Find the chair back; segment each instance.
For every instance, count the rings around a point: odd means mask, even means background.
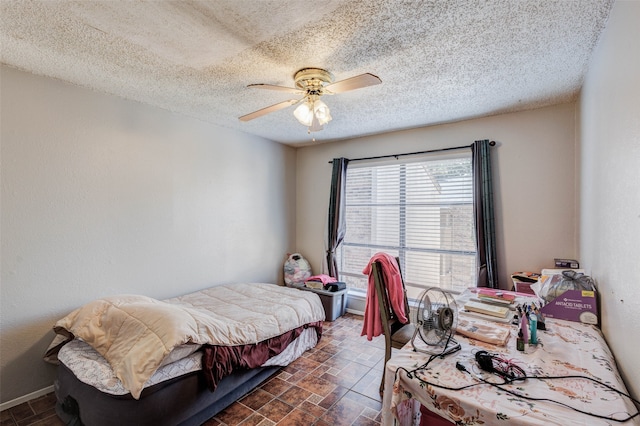
[[[398,319],[397,315],[394,311],[390,302],[388,294],[387,287],[381,265],[377,260],[372,263],[372,270],[382,323],[385,336],[390,336],[405,324],[401,323]],[[409,317],[409,307],[406,289],[402,275],[399,259],[396,256],[396,261],[398,265],[398,271],[402,279],[402,283],[404,298],[404,308],[408,319]]]
[[[392,348],[400,349],[410,340],[414,333],[415,327],[409,323],[402,323],[399,319],[390,302],[387,289],[387,285],[385,281],[382,266],[378,261],[374,261],[371,265],[379,308],[385,342],[385,365],[391,356]],[[406,289],[400,266],[399,260],[396,256],[396,261],[401,279],[404,298],[404,306],[407,319],[410,319],[410,313]],[[384,373],[380,385],[380,393],[382,396],[384,389]]]

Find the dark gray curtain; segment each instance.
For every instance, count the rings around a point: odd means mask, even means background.
[[[349,160],[345,158],[335,158],[332,162],[333,166],[328,219],[328,232],[327,261],[328,275],[338,279],[338,273],[337,262],[335,256],[335,251],[344,238],[346,228],[344,214],[345,204],[346,173]]]
[[[496,245],[493,198],[490,146],[489,140],[482,140],[473,142],[472,148],[473,188],[474,192],[473,196],[474,214],[478,260],[479,265],[477,279],[477,287],[483,287],[498,288],[498,278],[496,254]]]

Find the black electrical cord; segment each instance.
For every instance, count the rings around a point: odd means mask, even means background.
[[[640,402],[629,395],[602,382],[587,376],[575,375],[568,375],[566,376],[524,376],[513,379],[505,379],[505,383],[494,383],[486,380],[480,376],[476,376],[481,382],[493,386],[502,391],[517,397],[528,400],[552,402],[570,409],[579,413],[606,420],[614,421],[623,423],[640,415],[640,411],[623,419],[619,419],[585,411],[553,399],[545,398],[539,398],[526,396],[503,387],[502,386],[510,384],[516,381],[519,381],[527,379],[558,379],[575,378],[586,379],[608,388],[613,391],[623,396],[625,396],[635,403],[640,405]],[[472,374],[461,364],[457,363],[457,368],[459,364],[464,369],[458,368],[460,370]]]
[[[587,412],[558,401],[546,398],[539,398],[526,396],[502,387],[517,381],[522,381],[528,379],[537,379],[541,380],[546,379],[556,379],[577,378],[590,380],[619,394],[628,398],[635,403],[640,405],[640,401],[636,400],[632,396],[613,387],[590,377],[578,375],[556,376],[530,376],[506,377],[502,375],[504,383],[496,383],[488,381],[478,375],[473,376],[481,381],[460,387],[449,387],[429,382],[422,379],[416,375],[417,371],[425,369],[428,364],[439,356],[432,356],[425,364],[415,369],[410,371],[403,367],[397,369],[395,375],[396,381],[399,370],[403,370],[410,379],[414,377],[423,384],[442,389],[454,391],[460,391],[469,388],[481,385],[488,384],[514,396],[527,400],[552,402],[560,405],[577,412],[597,418],[623,423],[640,415],[640,410],[624,419],[618,419],[598,414]],[[472,374],[462,363],[456,361],[456,368],[464,373]]]
[[[482,370],[496,374],[502,377],[506,380],[524,380],[524,376],[526,376],[526,372],[520,367],[510,360],[502,358],[502,357],[496,354],[492,354],[486,351],[478,351],[475,355],[476,361]]]

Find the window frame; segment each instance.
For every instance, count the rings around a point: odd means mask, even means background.
[[[450,201],[433,204],[443,206],[457,204],[471,207],[470,219],[472,226],[468,236],[473,239],[473,250],[441,249],[407,247],[407,220],[400,220],[398,234],[399,242],[397,246],[389,245],[379,245],[368,243],[357,243],[348,241],[349,229],[348,224],[345,238],[338,248],[337,253],[339,275],[340,281],[349,281],[344,278],[350,277],[367,280],[364,274],[351,271],[345,271],[345,248],[352,247],[371,248],[380,251],[384,251],[400,259],[400,265],[407,286],[420,292],[432,286],[406,280],[406,263],[407,253],[412,252],[447,254],[458,256],[473,256],[473,273],[468,278],[474,278],[477,270],[478,262],[475,226],[473,219],[473,187],[472,154],[470,150],[468,152],[446,153],[431,153],[402,158],[392,158],[369,160],[362,161],[357,164],[350,163],[347,172],[347,186],[349,182],[349,171],[358,168],[369,168],[389,166],[396,164],[406,170],[406,164],[429,161],[440,161],[464,159],[468,162],[468,182],[470,197],[467,201],[455,203]],[[401,170],[399,179],[400,185],[398,191],[399,207],[399,217],[406,218],[406,209],[411,204],[407,202],[407,187],[406,180],[403,181]],[[350,293],[366,295],[366,285],[365,289],[348,287]],[[347,206],[344,213],[346,216],[349,205],[348,194],[345,192]],[[463,289],[450,289],[444,289],[456,293]],[[415,297],[416,291],[413,291]]]

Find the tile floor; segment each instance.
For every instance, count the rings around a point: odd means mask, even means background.
[[[360,335],[363,317],[347,313],[333,322],[325,322],[323,336],[317,347],[309,351],[302,357],[283,369],[268,381],[208,421],[202,426],[263,426],[282,425],[351,426],[380,425],[381,400],[378,390],[383,371],[384,341],[381,336],[370,341]],[[1,412],[0,426],[59,426],[63,424],[54,413],[55,397],[50,394]]]

